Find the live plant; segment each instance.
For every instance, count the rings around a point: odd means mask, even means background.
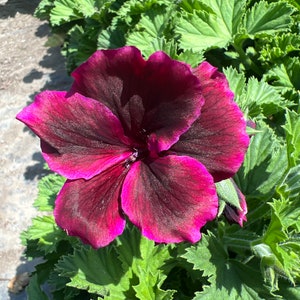
[[[220,0],[199,1],[195,0],[170,1],[166,0],[42,0],[36,11],[36,16],[48,20],[52,31],[48,44],[54,46],[60,45],[66,58],[68,71],[76,78],[70,92],[42,92],[28,110],[18,117],[36,132],[49,146],[42,145],[43,153],[49,156],[50,168],[56,171],[40,180],[38,197],[33,205],[42,213],[33,219],[32,224],[21,236],[26,249],[25,254],[28,259],[42,257],[43,261],[32,275],[27,291],[29,299],[143,299],[300,299],[300,104],[300,27],[299,0],[272,1]],[[186,221],[182,226],[181,237],[176,222],[162,220],[162,228],[151,227],[152,218],[142,222],[140,214],[149,214],[148,210],[136,212],[124,199],[128,196],[139,199],[134,193],[133,182],[146,191],[134,176],[125,179],[126,192],[119,192],[123,201],[120,207],[123,228],[106,240],[102,234],[89,232],[85,239],[83,227],[74,230],[80,222],[76,219],[71,225],[68,213],[73,208],[70,201],[64,221],[62,199],[66,194],[70,200],[80,192],[72,194],[70,174],[58,175],[64,172],[61,166],[55,167],[54,156],[64,152],[45,135],[33,126],[35,118],[54,117],[49,114],[51,103],[71,115],[84,102],[89,107],[108,116],[106,122],[113,120],[111,130],[117,129],[117,139],[122,139],[121,129],[129,137],[133,129],[124,125],[128,121],[119,108],[91,101],[87,82],[94,82],[87,69],[90,57],[94,58],[101,53],[112,59],[114,51],[121,48],[141,52],[132,56],[139,61],[139,69],[146,77],[142,61],[156,62],[160,60],[181,68],[188,73],[183,86],[188,86],[195,79],[194,93],[203,90],[204,100],[193,98],[199,107],[184,105],[190,118],[186,124],[176,124],[175,135],[154,131],[174,122],[167,119],[147,119],[143,124],[154,130],[140,133],[147,141],[143,152],[134,148],[129,154],[121,151],[122,172],[136,173],[142,163],[149,165],[158,159],[169,165],[180,186],[188,173],[180,173],[183,164],[196,169],[193,179],[203,177],[211,192],[209,212],[202,225],[193,226]],[[215,106],[211,105],[209,111],[215,109],[211,123],[217,123],[226,133],[223,140],[218,141],[218,131],[212,130],[211,143],[200,145],[207,148],[207,157],[216,149],[227,151],[229,156],[240,149],[243,157],[237,169],[222,176],[202,158],[204,167],[200,170],[201,156],[183,146],[185,137],[194,138],[193,131],[182,130],[201,120],[201,108],[205,109],[205,100],[219,85],[214,82],[220,79],[228,84],[227,89],[241,112],[243,123],[232,122],[229,106],[221,106],[225,94],[219,93]],[[167,180],[165,175],[158,176],[158,164],[152,167],[151,180]],[[229,148],[219,146],[230,136],[230,132],[235,133]],[[167,95],[167,80],[162,76],[160,89]],[[184,224],[198,230],[189,236],[185,229]],[[195,194],[195,199],[205,202],[207,195]],[[98,175],[96,170],[92,176],[82,175],[82,182]],[[168,223],[177,233],[165,230]],[[138,134],[135,130],[132,140],[136,141]],[[149,79],[149,86],[154,87],[156,83]],[[54,126],[55,122],[48,122],[45,126]],[[202,113],[206,125],[210,122]],[[189,213],[194,216],[199,207]],[[158,99],[153,108],[162,103]],[[176,187],[171,181],[170,191]],[[182,157],[190,156],[182,163]],[[89,127],[85,133],[90,137]],[[46,103],[42,109],[39,103]],[[206,208],[200,213],[207,214]],[[243,133],[237,134],[240,127]],[[175,85],[175,76],[171,84]]]

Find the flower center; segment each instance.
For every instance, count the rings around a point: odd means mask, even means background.
[[[125,168],[129,168],[131,164],[138,160],[142,160],[146,158],[149,154],[149,150],[145,148],[133,148],[133,152],[128,159],[127,158],[124,164]]]

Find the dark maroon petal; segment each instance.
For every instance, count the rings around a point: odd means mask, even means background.
[[[35,99],[34,103],[23,109],[16,117],[23,122],[33,130],[42,140],[42,149],[44,157],[51,169],[70,179],[84,178],[88,179],[108,168],[113,165],[124,162],[131,154],[130,141],[124,134],[123,130],[119,121],[112,113],[109,109],[99,102],[83,96],[77,93],[67,99],[64,92],[56,92],[46,91],[39,94]]]
[[[148,143],[151,151],[159,151],[166,150],[177,141],[180,135],[187,130],[199,115],[203,100],[199,80],[192,73],[190,67],[183,63],[173,60],[162,52],[155,52],[146,62],[137,48],[128,46],[113,50],[103,50],[95,52],[89,59],[75,70],[72,75],[75,80],[70,93],[78,92],[86,96],[102,102],[120,119],[126,135],[134,137],[138,145]]]
[[[234,96],[230,90],[225,76],[219,72],[207,62],[203,62],[194,72],[200,80],[203,88],[202,92],[206,102],[202,108],[200,116],[186,133],[182,135],[179,141],[171,149],[182,155],[190,155],[203,163],[208,170],[213,176],[216,182],[231,177],[238,170],[243,161],[249,142],[249,138],[246,132],[246,123],[243,117],[243,114],[237,105],[233,100]]]
[[[54,214],[57,224],[62,228],[70,235],[79,237],[85,243],[87,243],[96,248],[102,247],[107,245],[123,232],[125,224],[120,208],[120,194],[121,188],[125,175],[128,170],[121,166],[115,166],[94,177],[89,180],[79,179],[72,181],[68,180],[63,187],[59,194],[55,203],[55,207]]]
[[[201,107],[204,103],[199,80],[191,73],[191,69],[185,64],[171,59],[164,53],[159,51],[150,56],[145,67],[145,73],[143,81],[143,99],[145,99],[145,107],[146,113],[144,117],[142,126],[150,135],[148,141],[149,150],[157,152],[169,149],[171,145],[177,142],[181,134],[187,131],[200,114]]]
[[[141,121],[143,110],[143,106],[139,91],[139,87],[141,83],[141,74],[146,63],[138,49],[134,47],[123,47],[123,48],[112,50],[101,50],[95,52],[88,60],[73,71],[74,82],[72,87],[70,93],[78,92],[83,95],[100,101],[104,104],[127,126],[127,130],[132,128],[136,128]]]
[[[122,190],[121,198],[122,208],[132,222],[141,229],[143,235],[157,242],[164,242],[168,243],[185,241],[196,242],[201,238],[200,228],[205,225],[207,221],[214,219],[217,213],[218,205],[218,200],[213,179],[202,164],[196,160],[189,157],[171,155],[159,158],[148,163],[141,161],[136,162],[131,166],[130,170],[125,179]]]

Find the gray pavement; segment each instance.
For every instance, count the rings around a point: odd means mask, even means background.
[[[21,300],[26,299],[25,292],[14,294],[8,292],[7,287],[10,280],[17,274],[28,271],[33,271],[34,263],[26,262],[22,256],[23,249],[19,237],[20,233],[30,225],[32,217],[37,214],[32,204],[37,194],[37,183],[43,174],[43,160],[40,153],[39,140],[21,123],[14,119],[16,115],[24,106],[30,103],[39,91],[47,89],[65,90],[70,86],[70,80],[66,73],[63,59],[60,54],[60,49],[56,48],[50,49],[44,46],[49,34],[49,29],[47,23],[34,18],[32,14],[39,1],[35,0],[0,0],[0,147],[1,151],[0,158],[0,300],[16,299]]]

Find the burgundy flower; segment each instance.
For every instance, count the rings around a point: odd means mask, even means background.
[[[231,177],[241,165],[248,145],[248,137],[245,131],[246,125],[241,112],[233,100],[233,95],[224,76],[205,61],[193,71],[188,65],[171,59],[160,50],[144,60],[139,50],[134,47],[124,47],[119,49],[98,51],[73,72],[74,82],[70,92],[44,91],[37,96],[34,103],[23,109],[16,117],[28,126],[40,137],[43,155],[52,170],[66,177],[67,181],[57,197],[54,213],[57,223],[71,235],[79,236],[82,240],[97,248],[108,244],[124,230],[125,216],[142,231],[143,235],[158,242],[198,241],[201,237],[200,228],[217,215],[218,201],[214,181]]]
[[[242,228],[243,226],[243,222],[247,221],[247,219],[246,215],[248,211],[246,202],[245,197],[235,183],[233,179],[230,179],[233,184],[234,187],[239,200],[239,207],[237,207],[231,204],[227,203],[224,210],[224,214],[227,219],[230,223],[238,223]]]

